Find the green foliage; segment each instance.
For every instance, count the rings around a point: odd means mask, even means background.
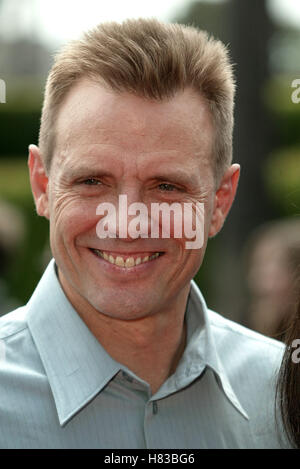
[[[293,102],[291,97],[294,90],[296,89],[291,87],[292,81],[298,77],[292,76],[278,76],[270,80],[264,90],[264,101],[272,116],[272,121],[274,129],[274,135],[278,146],[293,146],[296,144],[300,144],[300,134],[299,130],[300,126],[300,103],[297,104]]]
[[[281,150],[271,155],[267,161],[264,170],[265,180],[267,189],[270,196],[276,206],[279,207],[284,215],[300,214],[300,146],[297,146]]]
[[[10,107],[5,109],[5,105],[1,106],[0,119],[0,128],[1,148],[0,159],[3,156],[26,155],[27,153],[28,145],[31,143],[37,143],[38,139],[39,126],[40,112],[34,111],[26,111],[19,109]]]
[[[0,163],[0,197],[9,200],[17,204],[25,199],[31,200],[31,192],[29,179],[28,174],[27,162],[25,158],[17,157],[13,157],[5,158],[3,157]]]
[[[4,76],[7,86],[7,103],[0,106],[0,199],[8,202],[15,206],[24,217],[25,227],[25,236],[20,246],[15,249],[9,260],[9,264],[4,274],[4,280],[8,288],[8,296],[16,299],[22,304],[28,300],[40,277],[44,267],[43,262],[45,248],[47,244],[49,227],[47,221],[37,216],[34,205],[30,187],[27,164],[28,144],[38,142],[38,138],[41,110],[43,85],[30,77],[20,79]]]
[[[292,101],[291,96],[294,90],[291,85],[296,76],[278,76],[271,79],[264,91],[264,96],[265,102],[273,117],[274,135],[277,150],[270,155],[262,168],[267,189],[270,199],[272,200],[280,215],[292,215],[300,213],[300,105]]]
[[[3,76],[6,82],[7,88],[7,92],[6,103],[0,105],[0,157],[15,156],[21,157],[27,154],[28,145],[32,143],[37,143],[38,139],[40,120],[42,101],[42,85],[37,81],[29,77],[17,80],[12,77]]]
[[[26,161],[25,159],[18,158],[7,158],[0,161],[0,198],[14,205],[23,214],[25,223],[25,236],[23,241],[19,247],[14,252],[4,278],[9,288],[9,296],[14,297],[22,304],[28,300],[40,277],[44,267],[43,262],[44,255],[47,244],[49,227],[47,221],[37,216],[32,198]]]

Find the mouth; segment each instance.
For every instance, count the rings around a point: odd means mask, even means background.
[[[149,252],[139,253],[120,253],[107,251],[103,251],[96,249],[91,248],[90,250],[99,257],[103,259],[109,263],[122,268],[127,269],[141,265],[155,260],[164,254],[164,252],[157,252],[153,253]]]

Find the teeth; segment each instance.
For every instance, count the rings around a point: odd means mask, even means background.
[[[127,258],[125,263],[125,267],[133,267],[135,264],[134,258],[130,257],[131,258]]]
[[[150,256],[145,256],[143,259],[140,257],[135,260],[133,257],[126,258],[126,260],[124,260],[122,256],[117,256],[116,259],[111,255],[106,254],[106,253],[96,249],[94,249],[94,251],[99,257],[104,258],[104,259],[112,264],[122,267],[128,268],[139,265],[139,264],[147,262],[154,259],[158,258],[160,255],[159,253],[156,253]]]
[[[155,253],[154,255],[150,256],[150,259],[148,260],[157,259],[155,258],[159,257],[159,253]]]
[[[124,267],[125,266],[125,262],[124,262],[123,258],[118,256],[115,261],[115,264],[121,267]],[[113,260],[113,258],[110,254],[109,259],[109,260],[112,264],[114,262],[111,262],[111,257]]]

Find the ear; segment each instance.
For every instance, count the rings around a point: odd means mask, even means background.
[[[215,196],[214,206],[210,229],[209,233],[209,237],[215,236],[221,229],[232,205],[236,194],[240,173],[240,166],[237,164],[235,164],[228,168],[224,174],[218,189],[217,190]]]
[[[31,187],[38,215],[43,216],[49,220],[49,213],[48,190],[48,177],[47,177],[43,161],[42,160],[39,148],[34,145],[30,145],[29,148],[28,166],[29,166],[30,177]]]

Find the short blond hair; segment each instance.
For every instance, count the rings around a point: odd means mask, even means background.
[[[173,96],[179,91],[191,87],[208,101],[213,119],[215,130],[213,153],[215,175],[218,180],[232,161],[232,142],[234,95],[235,89],[232,66],[229,59],[227,50],[223,43],[210,37],[207,33],[190,26],[162,23],[155,19],[130,19],[120,24],[115,22],[102,23],[92,30],[84,34],[82,38],[68,43],[57,55],[47,81],[40,128],[39,143],[46,170],[50,170],[51,162],[55,147],[55,124],[60,107],[65,97],[72,87],[83,77],[88,77],[108,86],[116,92],[129,92],[148,99],[159,100],[167,99]]]

